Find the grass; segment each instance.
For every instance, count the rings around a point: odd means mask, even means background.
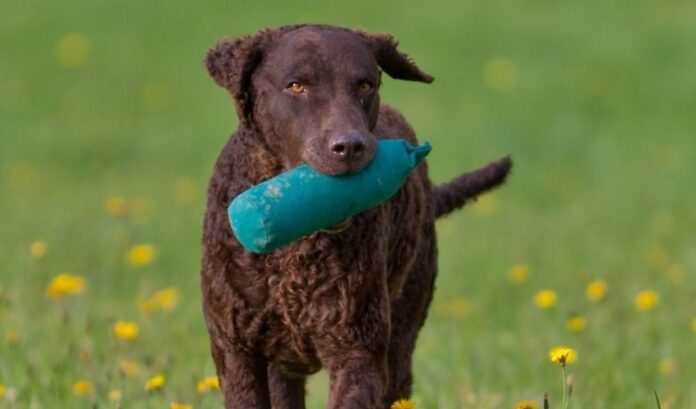
[[[428,160],[433,180],[441,182],[503,154],[512,153],[517,165],[508,187],[439,222],[440,268],[436,297],[415,354],[415,399],[418,408],[503,408],[528,398],[538,403],[546,390],[556,408],[562,395],[556,367],[546,358],[549,348],[567,344],[578,351],[571,408],[650,408],[655,389],[663,407],[696,408],[696,365],[692,363],[696,293],[696,193],[694,189],[696,78],[696,4],[685,1],[506,2],[498,0],[423,4],[398,2],[262,3],[195,5],[183,2],[5,2],[0,5],[0,136],[0,215],[0,384],[7,388],[1,406],[39,408],[118,407],[107,399],[110,389],[122,390],[122,408],[166,407],[175,400],[201,408],[222,407],[218,393],[197,394],[196,382],[214,373],[199,305],[198,268],[205,183],[220,148],[237,123],[229,97],[211,81],[202,67],[203,52],[222,36],[252,32],[259,28],[299,22],[325,22],[393,33],[419,65],[438,79],[432,86],[385,80],[383,100],[399,108],[434,149]],[[51,279],[64,270],[86,278],[85,292],[52,302],[43,295]],[[181,299],[173,310],[141,314],[137,301],[169,286],[181,290]],[[130,247],[150,242],[158,253],[154,262],[137,268],[126,260]],[[309,408],[324,407],[327,379],[322,373],[309,383]],[[110,327],[119,319],[138,323],[140,335],[133,341],[116,340]],[[608,282],[607,296],[598,303],[585,299],[585,286],[595,278]],[[661,296],[656,307],[643,312],[634,306],[635,296],[646,288]],[[555,306],[541,310],[533,302],[536,293],[547,288],[557,292]],[[116,195],[125,198],[126,212],[113,217],[105,212],[105,202]],[[507,270],[520,262],[530,267],[527,281],[511,283]],[[145,381],[160,372],[168,381],[160,391],[145,392]],[[577,333],[566,329],[566,320],[574,314],[586,318],[586,327]],[[81,378],[92,383],[93,392],[75,397],[72,386]],[[140,371],[124,377],[118,369],[125,359],[139,363]],[[44,257],[32,257],[29,248],[36,239],[47,243]]]

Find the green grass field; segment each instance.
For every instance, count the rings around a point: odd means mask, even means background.
[[[187,403],[197,409],[222,407],[220,392],[197,393],[196,383],[214,373],[199,305],[198,275],[205,188],[215,157],[237,123],[229,96],[209,79],[201,63],[205,52],[220,37],[252,32],[260,28],[300,22],[322,22],[393,33],[421,68],[438,78],[431,86],[385,79],[381,99],[403,111],[422,139],[430,139],[434,148],[428,159],[433,180],[440,182],[504,154],[511,153],[517,166],[507,187],[438,223],[441,262],[437,293],[414,358],[416,408],[513,408],[518,400],[531,399],[540,404],[544,391],[550,392],[552,408],[560,408],[562,375],[547,355],[550,348],[567,344],[578,351],[578,360],[567,368],[573,375],[572,408],[656,408],[653,391],[659,392],[663,408],[696,408],[696,177],[696,3],[690,1],[589,1],[579,2],[446,1],[434,3],[350,1],[195,5],[191,2],[91,1],[0,2],[0,307],[0,408],[168,408],[171,402]],[[45,294],[51,280],[64,271],[84,278],[84,292],[53,299]],[[323,408],[328,388],[323,372],[308,384],[309,408]],[[137,323],[140,334],[131,341],[118,339],[111,328],[117,320]],[[142,301],[165,288],[177,288],[181,298],[154,302],[155,311],[143,311]],[[156,254],[151,263],[143,253],[140,267],[128,261],[129,249],[149,243]],[[586,298],[586,285],[599,278],[607,283],[606,297],[596,302]],[[636,309],[635,298],[641,290],[654,290],[660,297],[654,308]],[[533,302],[538,291],[552,289],[558,297],[552,308],[542,309]],[[166,376],[164,387],[146,392],[144,383],[158,373]],[[568,329],[568,318],[584,317],[584,329]]]

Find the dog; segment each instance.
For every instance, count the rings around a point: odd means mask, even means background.
[[[436,187],[429,180],[425,162],[419,166],[390,200],[328,229],[316,232],[265,255],[247,252],[231,233],[226,208],[242,191],[304,162],[326,175],[339,175],[359,171],[373,159],[378,138],[402,138],[417,145],[415,133],[399,112],[380,102],[379,92],[382,71],[394,79],[431,83],[434,78],[419,69],[407,55],[400,52],[393,36],[324,25],[296,25],[264,30],[234,39],[222,40],[208,52],[204,62],[211,77],[232,95],[240,124],[221,151],[210,180],[203,232],[201,284],[204,315],[226,409],[290,409],[305,408],[305,378],[325,367],[331,380],[327,408],[387,409],[394,400],[410,397],[412,382],[411,357],[433,295],[437,253],[434,220],[464,205],[468,200],[503,183],[513,164],[508,156]]]

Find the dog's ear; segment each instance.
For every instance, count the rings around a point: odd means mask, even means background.
[[[368,40],[370,46],[373,51],[379,66],[392,78],[397,79],[430,83],[434,80],[434,77],[420,70],[407,54],[402,53],[398,49],[398,43],[390,34],[370,34],[359,30],[358,33],[364,38]]]
[[[253,111],[253,98],[250,87],[253,71],[262,61],[264,51],[271,35],[271,30],[263,30],[253,35],[240,37],[233,39],[223,39],[207,52],[205,59],[205,64],[209,74],[220,86],[228,90],[234,99],[238,115],[241,123],[248,125]]]

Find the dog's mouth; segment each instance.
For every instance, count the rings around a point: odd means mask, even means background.
[[[334,234],[332,235],[338,234],[346,230],[352,223],[352,217],[349,217],[341,222],[329,227],[320,230],[320,232],[330,234]]]

